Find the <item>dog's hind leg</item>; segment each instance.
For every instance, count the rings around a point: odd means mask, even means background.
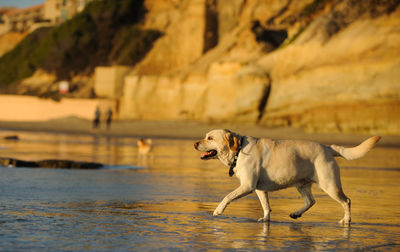
[[[303,213],[305,212],[315,204],[315,201],[312,194],[311,189],[311,183],[308,183],[298,186],[297,185],[297,189],[302,196],[304,200],[304,204],[302,208],[297,211],[290,214],[290,217],[294,219],[296,219],[302,216]]]
[[[351,220],[351,212],[350,210],[351,206],[351,202],[349,198],[343,192],[341,183],[340,178],[340,171],[336,161],[332,161],[319,163],[320,167],[319,170],[325,171],[318,174],[318,183],[321,189],[327,193],[331,198],[335,200],[341,204],[344,210],[344,217],[339,223],[343,225],[348,225]]]
[[[351,206],[351,202],[349,198],[344,194],[342,189],[340,186],[339,188],[334,186],[328,187],[330,186],[320,186],[322,190],[323,190],[332,198],[341,204],[344,210],[344,218],[338,222],[343,225],[348,225],[351,221],[351,214],[350,210]]]
[[[266,222],[270,221],[270,215],[271,209],[269,203],[268,193],[264,191],[260,190],[255,190],[256,193],[259,199],[263,209],[264,215],[264,217],[259,219],[258,218],[258,222]]]

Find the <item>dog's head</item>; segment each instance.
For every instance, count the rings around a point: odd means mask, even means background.
[[[218,158],[222,161],[226,160],[234,156],[240,147],[240,136],[228,130],[219,129],[213,130],[207,133],[205,138],[199,141],[194,144],[195,149],[203,152],[201,155],[201,159],[205,160]]]
[[[137,143],[139,147],[147,146],[151,146],[152,142],[152,140],[150,139],[146,139],[140,138],[142,139],[137,140]]]

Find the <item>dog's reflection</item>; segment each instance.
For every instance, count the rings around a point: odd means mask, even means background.
[[[258,235],[259,240],[269,244],[278,241],[274,238],[280,237],[278,240],[284,239],[281,241],[285,244],[282,244],[283,247],[295,247],[299,250],[311,251],[320,249],[318,246],[319,241],[318,240],[324,236],[324,232],[326,234],[332,231],[336,233],[342,228],[343,230],[343,236],[336,241],[331,241],[339,243],[349,242],[351,230],[350,226],[344,227],[340,227],[340,229],[336,226],[327,226],[310,223],[274,222],[267,222],[265,223],[261,223],[260,231]],[[315,235],[320,233],[322,237]],[[279,243],[275,245],[280,246]],[[296,243],[292,244],[289,243]]]

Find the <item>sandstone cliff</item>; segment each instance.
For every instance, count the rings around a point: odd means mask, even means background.
[[[97,96],[120,99],[119,119],[167,120],[191,120],[248,124],[256,124],[268,127],[292,126],[311,131],[373,132],[400,135],[400,2],[396,0],[178,0],[130,0],[129,3],[144,5],[147,11],[143,20],[141,11],[132,24],[132,13],[119,6],[120,2],[112,0],[94,3],[107,4],[116,8],[103,7],[105,11],[90,8],[61,27],[55,28],[52,36],[47,36],[51,46],[45,40],[27,40],[20,53],[8,53],[9,61],[5,61],[0,76],[6,77],[27,71],[31,76],[18,83],[12,91],[19,94],[33,94],[46,97],[58,94],[57,80],[67,78],[71,85],[71,97],[88,97],[94,95],[92,90],[97,90]],[[104,78],[99,74],[104,89],[95,88],[98,82],[91,73],[97,65],[129,65],[134,68],[126,77]],[[121,79],[116,86],[106,83],[111,79]],[[28,49],[32,44],[41,45],[32,53]],[[46,64],[39,64],[36,55],[42,55]],[[122,25],[118,20],[131,20]],[[114,94],[107,95],[108,90],[114,90]],[[118,10],[116,15],[106,14]]]
[[[269,126],[291,126],[320,131],[377,132],[392,134],[400,134],[400,9],[398,1],[312,0],[293,1],[253,0],[171,0],[167,1],[147,0],[145,4],[148,10],[144,24],[147,28],[160,30],[165,34],[155,43],[153,48],[126,79],[121,105],[121,117],[139,119],[192,119],[204,121],[236,122]]]

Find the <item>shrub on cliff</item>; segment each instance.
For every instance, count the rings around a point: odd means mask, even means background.
[[[0,85],[7,86],[33,74],[36,69],[41,68],[54,73],[60,78],[67,79],[77,73],[89,74],[93,72],[94,68],[99,65],[133,65],[143,58],[146,53],[151,49],[153,42],[162,34],[154,30],[142,30],[137,23],[143,18],[145,11],[142,0],[123,0],[119,1],[109,0],[91,2],[85,9],[70,20],[57,27],[40,29],[29,35],[11,51],[0,58]]]

